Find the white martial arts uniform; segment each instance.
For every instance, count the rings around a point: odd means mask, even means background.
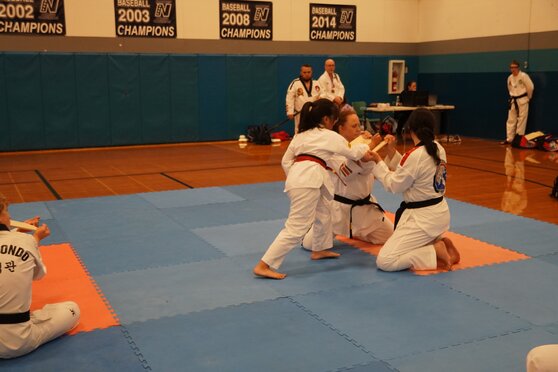
[[[0,230],[0,313],[13,315],[17,313],[24,313],[30,310],[32,291],[32,281],[42,278],[46,273],[46,268],[42,261],[35,238],[31,235],[14,231]],[[0,358],[13,358],[29,353],[41,345],[58,337],[75,327],[79,323],[80,313],[79,307],[73,302],[63,302],[59,303],[46,305],[42,309],[32,312],[28,321],[12,324],[0,324]]]
[[[447,203],[444,198],[439,204],[404,211],[394,232],[381,249],[377,259],[377,267],[385,271],[397,271],[412,268],[416,270],[429,270],[436,269],[437,265],[436,253],[433,244],[438,237],[449,229],[450,215]],[[439,156],[442,162],[438,167],[423,146],[414,147],[402,157],[397,152],[392,159],[386,159],[393,170],[395,162],[400,162],[395,171],[391,172],[385,162],[380,162],[374,167],[373,172],[376,178],[381,181],[387,191],[394,193],[403,193],[404,202],[416,202],[429,200],[441,197],[445,191],[445,183],[446,175],[445,171],[446,157],[445,151],[439,143],[435,142],[439,150]]]
[[[543,345],[533,348],[528,354],[526,360],[526,372],[558,372],[558,344],[549,344],[547,345]]]
[[[261,259],[273,269],[278,269],[288,252],[301,242],[306,233],[312,227],[314,235],[312,250],[319,251],[331,248],[333,244],[331,222],[331,203],[334,192],[334,187],[329,172],[321,165],[311,160],[296,161],[297,155],[306,154],[318,157],[327,163],[335,153],[354,160],[360,159],[369,149],[368,145],[360,144],[350,148],[346,140],[336,132],[323,128],[316,128],[297,134],[292,140],[282,159],[282,165],[287,177],[284,191],[288,193],[291,202],[289,215],[284,227]]]
[[[351,204],[333,200],[332,213],[333,235],[339,235],[350,236],[352,230],[352,237],[357,239],[375,244],[383,244],[393,233],[393,224],[376,205],[361,205],[352,207],[352,226],[351,221]],[[377,204],[375,197],[370,194],[373,188],[374,178],[372,172],[375,165],[373,161],[366,162],[349,160],[341,156],[334,156],[329,163],[334,172],[330,172],[335,188],[335,194],[353,201],[362,200],[366,198]],[[313,238],[312,229],[304,238],[303,245],[306,250],[311,248]]]
[[[507,85],[510,98],[510,103],[508,113],[508,117],[506,125],[506,139],[508,142],[512,142],[516,134],[523,135],[525,134],[529,108],[529,102],[532,96],[534,89],[534,85],[529,76],[524,71],[519,71],[517,76],[510,75],[507,80]],[[512,97],[522,97],[520,98],[514,98]]]
[[[322,98],[326,98],[332,101],[337,97],[340,97],[343,101],[345,94],[345,88],[338,74],[334,72],[331,78],[326,70],[318,79],[322,92]]]
[[[320,85],[317,80],[312,80],[310,89],[308,89],[301,79],[300,77],[291,82],[287,90],[286,97],[286,115],[293,115],[297,112],[300,112],[303,106],[307,102],[312,102],[322,98]],[[295,125],[295,134],[298,133],[298,128],[300,121],[300,113],[294,117]]]

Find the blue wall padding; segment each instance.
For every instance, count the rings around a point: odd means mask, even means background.
[[[173,142],[188,141],[196,141],[201,139],[199,135],[200,129],[198,124],[200,117],[199,109],[198,72],[198,66],[199,64],[197,56],[178,55],[170,56],[170,96],[172,112],[171,119]]]
[[[108,146],[112,144],[109,95],[108,60],[106,55],[90,54],[76,54],[75,59],[76,91],[79,126],[78,132],[79,136],[79,146],[87,147],[94,146]]]
[[[112,139],[113,145],[125,145],[138,144],[142,143],[142,123],[140,77],[140,55],[111,55],[108,57],[109,67],[109,77],[110,81],[109,86],[111,125]],[[145,87],[152,90],[155,87]]]
[[[170,59],[168,55],[142,55],[140,58],[140,79],[141,93],[142,143],[159,143],[170,142],[172,137],[170,87],[170,80],[169,67]],[[150,87],[150,89],[143,89],[143,87]]]
[[[10,148],[4,150],[17,149],[40,149],[45,148],[43,100],[43,93],[41,85],[41,60],[40,55],[35,53],[24,54],[15,53],[6,55],[4,72],[6,79],[6,90],[7,94],[6,101],[8,109],[8,121],[1,123],[0,133],[4,133],[4,127],[8,125],[10,136]]]
[[[0,151],[202,141],[235,139],[251,125],[265,123],[272,126],[285,118],[285,93],[290,82],[298,77],[300,66],[306,63],[312,65],[315,79],[322,75],[325,55],[204,55],[61,53],[24,53],[2,52],[0,59]],[[527,131],[557,132],[554,118],[558,116],[555,87],[558,82],[558,50],[543,50],[415,56],[333,56],[347,91],[347,101],[394,102],[395,96],[387,94],[388,62],[392,59],[404,59],[408,68],[405,80],[417,80],[420,88],[438,94],[438,102],[456,105],[456,110],[448,114],[449,133],[486,138],[502,138],[507,112],[506,106],[507,94],[505,83],[510,60],[529,61],[529,72],[536,86],[531,106]],[[292,132],[293,126],[291,121],[280,128]]]
[[[41,64],[41,80],[43,104],[43,110],[45,138],[45,145],[48,144],[53,147],[74,147],[79,145],[78,128],[78,113],[76,101],[76,91],[74,55],[70,54],[40,54]]]
[[[199,57],[198,74],[198,88],[200,99],[198,108],[200,115],[198,123],[200,140],[218,140],[227,138],[227,114],[228,110],[227,93],[228,89],[227,78],[227,56],[207,55]]]
[[[4,70],[4,62],[5,58],[4,54],[0,53],[0,123],[8,123],[7,114],[7,99],[6,84]],[[5,149],[9,148],[10,140],[10,129],[8,125],[4,124],[5,125],[0,124],[0,130],[2,131],[0,137],[0,149]]]

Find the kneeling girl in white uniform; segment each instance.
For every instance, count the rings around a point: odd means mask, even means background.
[[[276,279],[283,279],[287,275],[274,271],[279,268],[288,252],[301,243],[305,234],[312,228],[315,236],[312,247],[312,259],[317,259],[340,256],[336,253],[328,251],[333,245],[331,225],[331,204],[335,190],[326,165],[335,154],[340,154],[350,159],[358,160],[364,157],[371,158],[370,146],[363,144],[350,148],[346,140],[337,133],[331,130],[338,116],[338,107],[327,99],[320,99],[314,102],[309,102],[304,105],[301,112],[301,121],[298,134],[292,140],[282,159],[282,166],[287,176],[285,188],[291,202],[289,215],[284,227],[253,270],[255,275]]]
[[[372,153],[377,164],[373,171],[376,178],[381,181],[387,191],[394,193],[403,193],[403,201],[396,214],[394,234],[389,238],[380,251],[377,260],[378,268],[385,271],[397,271],[412,268],[416,270],[451,269],[452,265],[459,262],[459,253],[449,238],[440,236],[449,229],[450,215],[448,205],[444,197],[446,182],[446,154],[444,148],[434,140],[434,115],[427,109],[417,109],[409,117],[408,124],[415,146],[403,156],[396,152],[394,139],[389,137],[388,154],[386,160],[393,170],[398,163],[395,171],[391,171],[378,154]]]
[[[333,170],[330,174],[335,188],[335,192],[332,213],[333,234],[346,236],[375,244],[383,244],[393,233],[393,223],[385,217],[384,212],[371,192],[373,187],[374,179],[372,172],[375,165],[374,161],[351,160],[336,154],[329,163]],[[380,135],[373,136],[368,132],[362,132],[360,128],[360,121],[355,111],[342,111],[333,129],[344,137],[349,143],[361,136],[372,140],[372,147],[376,146],[381,140]],[[304,238],[303,245],[304,249],[311,249],[313,238],[313,233],[311,229]]]
[[[36,231],[33,236],[25,233],[8,230],[11,221],[6,198],[0,193],[0,358],[6,359],[13,358],[29,353],[41,345],[62,335],[76,326],[80,318],[80,309],[73,301],[45,305],[42,309],[30,312],[32,292],[32,281],[40,279],[46,274],[46,268],[42,260],[38,247],[39,241],[49,236],[50,232],[47,225],[43,224]]]

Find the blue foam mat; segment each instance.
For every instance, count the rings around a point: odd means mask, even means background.
[[[177,190],[161,192],[143,193],[137,195],[146,200],[158,208],[166,208],[185,207],[203,205],[218,203],[224,203],[244,200],[243,198],[219,187],[211,187],[206,188],[183,190]]]
[[[40,220],[47,219],[45,220],[52,219],[52,216],[45,202],[32,202],[28,203],[20,203],[10,204],[9,208],[12,219],[23,221],[34,217],[38,215],[42,218]]]
[[[402,372],[429,371],[444,371],[461,372],[482,371],[491,372],[495,371],[518,372],[525,372],[525,356],[532,348],[543,344],[556,343],[556,337],[542,330],[537,329],[533,330],[527,330],[498,337],[491,338],[472,343],[462,344],[404,358],[391,360],[390,364]]]
[[[446,347],[452,345],[476,341],[531,327],[529,323],[498,309],[436,283],[430,278],[408,277],[390,281],[385,281],[341,290],[294,296],[295,301],[341,332],[347,335],[379,359],[387,360]]]
[[[470,226],[481,225],[488,223],[515,221],[520,221],[524,218],[515,215],[491,209],[452,199],[447,198],[447,199],[451,214],[451,229],[454,230],[457,228]]]
[[[9,206],[15,219],[24,219],[39,214],[54,232],[43,244],[71,242],[127,328],[119,327],[58,339],[26,357],[7,362],[0,360],[0,369],[18,370],[141,370],[149,366],[156,370],[263,370],[321,371],[381,371],[399,368],[403,371],[427,370],[431,371],[464,370],[515,370],[530,345],[555,342],[558,334],[557,294],[552,283],[557,283],[557,226],[448,199],[455,231],[539,258],[418,278],[410,272],[386,273],[376,269],[375,258],[337,241],[334,248],[343,254],[339,260],[310,261],[309,253],[297,247],[288,255],[281,269],[289,275],[283,282],[254,278],[251,271],[282,227],[290,205],[283,182],[146,194],[19,204]],[[386,210],[395,211],[401,200],[400,195],[387,194],[377,182],[374,193]]]
[[[169,208],[162,210],[162,213],[170,217],[179,224],[188,228],[208,227],[253,222],[265,220],[271,220],[283,218],[284,214],[276,211],[266,205],[262,205],[254,201],[246,201],[213,204],[189,207]]]
[[[533,257],[547,254],[558,253],[558,229],[556,225],[527,218],[520,217],[509,221],[486,222],[481,224],[470,226],[453,228],[452,231],[465,235],[473,237],[479,240],[517,251]]]
[[[263,254],[284,226],[284,219],[231,225],[191,229],[195,234],[229,256],[261,252]]]
[[[32,372],[43,371],[70,372],[81,371],[94,372],[110,370],[115,371],[143,371],[147,363],[141,361],[141,355],[138,349],[134,350],[128,339],[119,327],[111,327],[111,328],[78,334],[73,336],[64,336],[43,345],[33,352],[23,357],[9,360],[0,360],[0,369],[8,371],[19,372],[27,371]]]
[[[338,369],[345,366],[373,361],[373,357],[313,317],[309,315],[288,299],[282,298],[276,300],[261,302],[204,312],[131,324],[128,329],[144,355],[154,370],[161,371],[173,371],[184,370],[200,372],[207,371],[256,371],[277,372],[292,371],[319,372]]]
[[[107,198],[87,199],[81,203],[77,201],[63,201],[50,207],[54,216],[63,227],[65,233],[91,273],[95,275],[189,262],[220,258],[223,254],[179,224],[137,196],[126,196],[121,200],[117,198]]]
[[[270,286],[268,281],[254,280],[251,270],[245,270],[229,258],[204,262],[187,264],[99,276],[95,279],[116,312],[122,324],[199,311],[279,297],[280,294]]]
[[[437,276],[436,280],[455,289],[510,312],[534,324],[539,325],[558,323],[558,267],[554,265],[535,259],[473,269],[457,271],[451,275]]]
[[[341,254],[340,258],[314,261],[310,259],[310,252],[300,248],[296,248],[288,254],[279,271],[288,274],[287,279],[280,281],[272,281],[265,279],[257,279],[266,282],[282,295],[289,296],[326,290],[339,290],[359,284],[371,284],[383,281],[395,280],[401,276],[413,275],[406,272],[394,275],[376,269],[376,258],[357,249],[346,245],[337,245],[333,250]],[[249,272],[261,258],[264,252],[252,254],[234,257],[235,262]]]
[[[229,186],[222,187],[222,188],[235,194],[241,197],[252,200],[256,200],[267,199],[274,196],[276,197],[284,194],[283,189],[284,191],[285,182],[269,182],[267,183],[262,183],[241,185]]]

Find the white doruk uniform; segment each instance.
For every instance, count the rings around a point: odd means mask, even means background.
[[[293,115],[297,112],[300,112],[303,106],[307,102],[312,102],[322,98],[320,84],[315,80],[312,79],[310,89],[308,89],[301,79],[300,77],[291,82],[287,90],[286,99],[286,115]],[[300,121],[300,113],[294,117],[295,125],[295,134],[298,133],[298,128]]]
[[[523,135],[525,134],[529,108],[529,102],[532,97],[534,89],[534,85],[529,76],[525,72],[520,71],[517,76],[510,75],[507,80],[507,85],[509,93],[509,104],[508,117],[506,125],[506,139],[508,142],[512,142],[516,134]]]
[[[17,357],[31,352],[41,345],[54,339],[69,331],[78,324],[80,316],[79,307],[73,302],[65,302],[45,305],[42,309],[31,312],[28,320],[21,322],[12,319],[6,322],[6,315],[11,318],[17,314],[22,315],[29,311],[31,303],[32,291],[32,281],[40,279],[46,274],[46,268],[42,260],[35,238],[28,234],[2,229],[0,233],[0,310],[2,322],[0,326],[0,358],[4,359]],[[5,224],[0,226],[5,228]]]
[[[325,71],[318,80],[322,91],[322,98],[326,98],[332,101],[337,97],[344,98],[345,94],[345,88],[338,74],[333,72],[333,77],[330,77],[327,71]]]
[[[343,235],[349,237],[352,231],[352,237],[357,239],[375,244],[383,244],[393,233],[393,224],[378,207],[372,204],[353,206],[346,203],[350,201],[357,201],[367,199],[377,204],[376,198],[371,195],[374,179],[372,172],[375,165],[374,161],[366,162],[350,160],[341,156],[334,156],[329,163],[334,172],[329,172],[335,187],[335,197],[339,199],[344,198],[349,200],[344,202],[334,200],[332,208],[333,235]],[[311,248],[313,237],[311,229],[304,239],[303,245],[306,250]]]
[[[320,237],[313,240],[312,251],[319,251],[332,248],[333,244],[331,222],[331,203],[334,193],[334,185],[325,167],[316,162],[308,160],[296,161],[297,156],[304,154],[316,157],[328,163],[334,154],[339,154],[354,160],[360,159],[369,149],[368,145],[361,144],[350,148],[346,140],[336,132],[323,128],[316,128],[297,134],[292,140],[282,159],[282,165],[287,177],[284,190],[288,195],[291,201],[289,214],[284,227],[267,250],[261,260],[274,269],[278,269],[286,256],[295,246],[300,244],[306,233],[312,228],[315,237]]]
[[[432,242],[449,229],[450,219],[449,209],[445,197],[438,204],[414,209],[406,209],[402,214],[393,234],[384,245],[380,251],[377,260],[378,268],[385,271],[397,271],[412,268],[416,270],[432,270],[437,268],[436,253]],[[381,181],[387,191],[394,193],[403,193],[404,202],[419,202],[443,197],[445,191],[446,169],[446,152],[439,143],[435,142],[438,148],[441,163],[438,167],[423,146],[414,147],[403,157],[397,152],[392,159],[385,158],[393,170],[398,162],[395,172],[391,172],[385,162],[378,163],[374,168],[373,172],[376,178]]]

